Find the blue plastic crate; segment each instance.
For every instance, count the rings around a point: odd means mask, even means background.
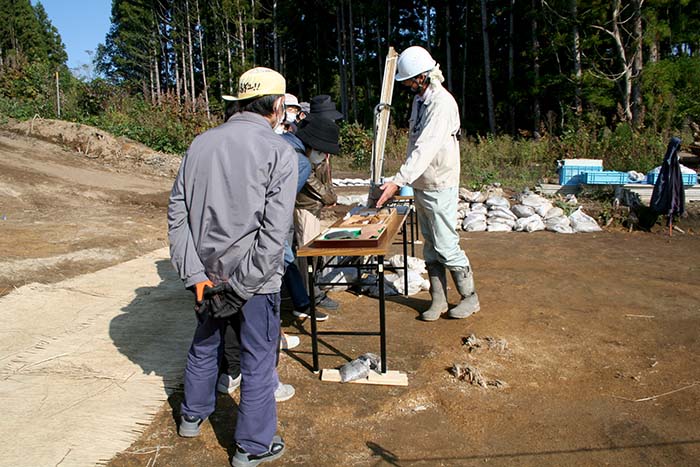
[[[601,172],[588,172],[583,175],[585,184],[609,184],[607,185],[625,184],[628,180],[628,176],[627,172],[611,171],[603,171]]]
[[[683,185],[690,186],[697,184],[697,174],[682,174]],[[658,176],[658,172],[649,172],[647,175],[647,183],[653,185],[655,184]]]
[[[559,185],[577,185],[581,183],[585,183],[583,175],[587,173],[596,172],[603,172],[603,166],[586,166],[564,165],[559,168]]]

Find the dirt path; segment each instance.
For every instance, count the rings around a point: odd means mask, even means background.
[[[392,299],[388,307],[389,367],[409,373],[409,388],[399,388],[323,383],[307,369],[310,346],[307,323],[300,324],[283,312],[285,330],[302,335],[302,345],[281,358],[281,379],[296,386],[297,396],[279,406],[280,431],[288,443],[288,452],[279,465],[525,465],[696,465],[700,455],[700,338],[700,236],[615,232],[570,236],[544,233],[463,234],[463,244],[473,263],[483,311],[468,321],[417,322],[417,311],[427,306],[428,295]],[[144,177],[125,170],[117,172],[52,145],[8,134],[0,134],[0,219],[0,249],[0,292],[30,282],[50,283],[114,265],[165,245],[165,205],[171,181],[166,177]],[[232,445],[236,395],[218,397],[218,409],[197,440],[177,438],[174,422],[182,393],[175,392],[135,444],[109,462],[113,466],[225,466]],[[321,326],[325,329],[371,329],[377,326],[376,300],[343,292],[334,295],[344,306]],[[378,350],[375,339],[327,337],[321,367],[334,367],[364,352]],[[142,306],[175,320],[173,313],[159,301],[182,291],[174,278],[162,281],[139,299]],[[504,389],[483,389],[455,379],[447,370],[455,363],[469,363],[489,378],[506,382]],[[480,348],[470,353],[461,341],[471,333],[506,340],[506,350]],[[144,347],[142,363],[162,350]],[[187,303],[176,314],[187,313]]]

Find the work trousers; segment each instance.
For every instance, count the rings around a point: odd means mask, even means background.
[[[280,332],[279,293],[254,295],[232,319],[240,345],[240,367],[242,378],[235,436],[237,443],[251,454],[260,454],[268,450],[277,427],[277,415],[274,394],[279,382],[276,370],[276,363]],[[198,325],[189,351],[185,370],[184,399],[181,408],[181,414],[205,419],[214,412],[216,395],[215,390],[224,327],[228,320],[214,319],[206,312],[198,315]]]
[[[469,267],[469,260],[459,244],[460,237],[455,228],[457,220],[458,188],[454,187],[438,191],[425,191],[414,188],[414,198],[421,231],[424,243],[423,254],[426,263],[440,263],[450,270]]]

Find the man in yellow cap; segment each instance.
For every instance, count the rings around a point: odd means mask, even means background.
[[[252,466],[281,457],[285,443],[276,435],[277,417],[274,394],[279,382],[276,370],[278,340],[280,335],[279,294],[283,270],[284,241],[291,225],[297,184],[297,157],[291,146],[272,130],[284,121],[285,80],[279,73],[267,68],[257,67],[240,76],[237,96],[227,96],[228,100],[236,101],[239,111],[225,123],[195,138],[183,160],[171,193],[168,214],[171,259],[186,287],[195,292],[197,327],[187,358],[179,434],[185,437],[198,436],[203,423],[214,410],[219,356],[223,329],[230,321],[239,338],[242,381],[236,429],[236,451],[231,461],[234,467]]]

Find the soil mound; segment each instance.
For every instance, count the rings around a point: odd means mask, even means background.
[[[23,122],[12,121],[3,126],[8,130],[62,145],[91,159],[98,159],[106,166],[118,171],[126,169],[131,170],[135,168],[144,174],[169,177],[174,177],[180,165],[181,156],[155,151],[140,143],[125,137],[116,137],[105,131],[92,126],[59,120],[37,118]]]

